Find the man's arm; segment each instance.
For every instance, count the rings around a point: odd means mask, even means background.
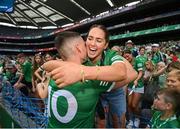
[[[49,79],[48,79],[46,80],[45,81],[45,82],[37,84],[36,89],[37,92],[40,98],[47,98],[48,96],[48,89]]]
[[[58,63],[55,61],[56,62],[52,61],[52,62],[51,61],[47,62],[45,63],[47,64],[44,64],[37,69],[34,74],[42,81],[43,81],[43,82],[36,85],[36,91],[40,98],[47,98],[48,96],[48,86],[50,78],[48,77],[43,77],[47,79],[45,80],[42,79],[44,78],[39,75],[39,72],[44,70],[48,72],[52,71],[53,69],[58,68],[56,65],[50,65],[53,63]],[[44,76],[46,76],[45,74]]]

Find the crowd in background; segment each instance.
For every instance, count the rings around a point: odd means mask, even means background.
[[[133,127],[139,128],[140,127],[146,127],[149,125],[143,125],[143,121],[140,117],[147,118],[148,120],[152,120],[148,122],[158,121],[159,114],[157,112],[156,117],[152,114],[152,108],[161,110],[159,111],[167,112],[167,110],[160,106],[158,101],[162,101],[157,97],[168,96],[168,101],[170,97],[173,98],[173,94],[175,94],[175,91],[170,91],[166,89],[168,87],[180,90],[180,45],[179,41],[175,41],[156,43],[149,44],[143,45],[135,45],[132,40],[128,40],[125,44],[125,46],[113,46],[112,49],[116,51],[123,57],[130,62],[138,73],[138,78],[133,82],[123,87],[124,92],[123,96],[126,98],[127,104],[127,109],[126,113],[124,117],[126,119],[121,119],[120,123],[127,123],[122,126],[130,128]],[[22,53],[15,55],[0,55],[0,74],[3,78],[11,84],[13,88],[20,90],[25,96],[32,97],[39,97],[39,94],[37,92],[38,84],[42,83],[47,79],[46,74],[40,67],[44,63],[50,60],[60,59],[55,55],[50,54],[52,53],[38,53],[34,55],[28,56]],[[177,109],[176,105],[176,100],[169,102],[173,102],[171,110],[172,110],[176,113]],[[42,101],[39,105],[40,108],[45,106]],[[135,90],[134,85],[138,85],[138,89]],[[112,121],[112,118],[109,118],[109,121]],[[176,127],[176,122],[173,126]],[[111,127],[114,125],[107,125]],[[126,104],[125,102],[121,105]],[[1,92],[2,87],[0,87]],[[172,95],[167,93],[172,93]],[[161,126],[163,127],[163,122]]]

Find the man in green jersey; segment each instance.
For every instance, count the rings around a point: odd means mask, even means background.
[[[159,44],[152,44],[152,59],[153,63],[157,64],[159,62],[164,61],[163,53],[161,53]]]
[[[63,88],[63,89],[58,88],[54,81],[50,80],[48,91],[48,108],[49,120],[48,127],[51,128],[90,128],[94,128],[94,122],[96,106],[100,93],[110,90],[115,84],[107,81],[123,81],[126,77],[126,68],[123,62],[121,57],[115,56],[117,57],[108,61],[116,64],[113,69],[112,66],[92,67],[82,66],[77,74],[77,70],[71,74],[78,75],[81,81],[78,82]],[[86,51],[85,44],[83,40],[78,33],[72,32],[63,32],[58,35],[55,42],[56,47],[63,60],[65,60],[68,62],[72,62],[74,68],[76,63],[79,69],[79,64],[83,63],[86,59]],[[54,67],[51,60],[51,62],[44,63],[43,68],[48,71],[51,71]],[[117,73],[116,71],[120,66],[121,72]],[[109,70],[113,74],[110,76],[105,76],[109,74]],[[53,63],[59,63],[59,61],[53,61]],[[84,80],[88,78],[90,80]],[[96,81],[90,81],[94,79]],[[56,81],[61,81],[60,79]],[[67,73],[62,73],[65,74]],[[62,82],[65,83],[67,82]]]

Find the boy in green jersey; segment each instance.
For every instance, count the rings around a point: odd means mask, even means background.
[[[151,124],[150,127],[153,128],[180,128],[180,121],[178,120],[178,116],[175,114],[179,114],[179,110],[180,106],[179,99],[180,95],[179,91],[173,88],[165,88],[158,91],[156,98],[154,100],[152,108],[156,110],[153,114],[153,116],[151,120]]]

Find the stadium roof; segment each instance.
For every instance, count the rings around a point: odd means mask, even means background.
[[[139,1],[137,0],[15,0],[14,5],[13,12],[11,13],[7,13],[1,12],[0,15],[0,25],[11,26],[23,28],[35,28],[39,29],[44,28],[44,29],[51,28],[60,28],[68,25],[72,25],[75,23],[80,21],[100,14],[106,11],[115,9],[125,5],[132,2]]]

